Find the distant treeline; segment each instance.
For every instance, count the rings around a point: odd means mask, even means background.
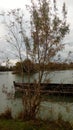
[[[73,63],[67,64],[69,63],[61,63],[49,62],[48,64],[44,65],[43,66],[43,62],[40,66],[41,71],[42,70],[47,70],[45,71],[52,70],[68,70],[73,69]],[[35,65],[38,66],[38,64]]]
[[[51,62],[47,64],[46,67],[47,70],[68,70],[73,69],[73,63],[57,63]]]
[[[12,67],[0,66],[0,71],[12,71],[13,69],[13,67]]]
[[[15,66],[13,67],[13,71],[18,73],[22,72],[21,71],[22,68],[24,73],[29,73],[27,72],[33,73],[43,70],[47,71],[50,70],[64,70],[73,69],[73,63],[67,64],[69,63],[61,63],[49,62],[49,63],[44,65],[42,62],[40,65],[37,63],[33,63],[31,60],[27,59],[25,60],[21,63],[22,62],[17,62]]]
[[[44,65],[42,62],[40,65],[37,63],[33,63],[31,60],[27,59],[29,60],[25,59],[22,63],[20,62],[18,62],[14,65],[16,66],[10,67],[4,66],[0,66],[0,71],[13,71],[15,73],[20,73],[22,69],[24,73],[30,73],[28,72],[32,73],[30,74],[35,73],[42,70],[48,71],[51,70],[68,70],[73,69],[73,63],[68,63],[70,64],[66,63],[62,63],[50,62],[49,63]]]

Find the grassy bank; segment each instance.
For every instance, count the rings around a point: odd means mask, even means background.
[[[73,130],[71,124],[68,122],[63,121],[60,115],[59,114],[58,120],[54,121],[48,121],[50,120],[43,121],[39,119],[40,120],[34,120],[26,121],[26,120],[25,118],[25,122],[23,118],[21,118],[22,117],[19,113],[18,117],[14,119],[12,117],[11,109],[7,109],[5,112],[0,114],[0,130]],[[19,119],[19,114],[20,116],[21,117]]]
[[[63,120],[53,121],[36,121],[38,120],[34,121],[24,121],[26,122],[17,120],[12,120],[0,119],[0,130],[72,130],[72,129],[71,125],[67,122],[61,121]]]

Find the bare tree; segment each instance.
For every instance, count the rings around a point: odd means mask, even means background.
[[[22,65],[23,60],[27,57],[27,48],[29,48],[28,42],[26,45],[27,40],[26,35],[26,31],[25,27],[26,29],[25,21],[24,12],[20,9],[14,9],[6,12],[2,12],[4,13],[2,14],[4,19],[3,18],[3,22],[5,25],[7,30],[6,41],[8,44],[10,48],[11,46],[12,51],[11,53],[20,61],[21,65],[22,80],[23,83],[23,63]],[[25,40],[25,44],[24,42]]]
[[[53,4],[52,5],[50,0],[37,0],[37,1],[36,5],[34,1],[31,1],[32,5],[30,8],[30,25],[28,24],[31,28],[29,29],[30,35],[26,32],[28,32],[28,28],[26,31],[24,24],[25,26],[24,11],[22,14],[22,11],[20,9],[12,10],[9,12],[8,12],[7,16],[10,18],[6,25],[8,29],[9,33],[9,34],[7,37],[7,42],[8,42],[14,47],[15,47],[18,53],[19,58],[21,61],[22,63],[22,51],[23,49],[26,53],[27,60],[29,57],[33,62],[38,64],[37,68],[38,72],[38,75],[36,80],[35,78],[33,92],[32,94],[32,89],[30,85],[30,72],[28,68],[28,86],[26,90],[25,88],[25,93],[23,98],[24,110],[24,117],[28,119],[35,118],[37,113],[39,109],[41,98],[41,83],[42,81],[45,82],[47,78],[48,72],[45,72],[45,65],[49,63],[54,57],[57,53],[59,51],[64,47],[62,43],[62,41],[65,36],[69,31],[69,25],[66,23],[67,13],[65,5],[65,3],[63,4],[62,11],[63,16],[61,19],[60,17],[57,6],[56,5],[56,0],[53,0]],[[43,68],[41,71],[41,64],[43,64]],[[21,64],[22,67],[21,67],[23,71],[23,67]],[[29,64],[28,65],[29,67]]]

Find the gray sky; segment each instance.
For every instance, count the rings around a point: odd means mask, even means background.
[[[60,11],[61,9],[62,3],[65,2],[66,3],[67,11],[68,11],[67,18],[68,16],[67,20],[70,25],[70,33],[65,37],[64,42],[67,43],[64,50],[61,54],[63,58],[67,57],[68,52],[71,51],[73,52],[73,0],[57,0],[58,4],[58,7]],[[26,4],[29,4],[30,2],[30,0],[0,0],[0,10],[5,10],[17,8],[23,8],[24,9]],[[5,28],[3,24],[0,24],[0,48],[1,52],[5,47],[6,49],[4,50],[7,50],[6,45],[4,41],[4,34],[6,34],[6,32]],[[1,59],[3,59],[1,55],[0,58]],[[6,57],[6,54],[5,55]]]
[[[68,22],[70,25],[70,33],[67,39],[67,42],[73,42],[73,0],[65,0],[65,1],[67,5],[68,13],[67,17],[68,16],[67,20],[68,18]],[[63,0],[61,0],[61,1],[62,1]]]

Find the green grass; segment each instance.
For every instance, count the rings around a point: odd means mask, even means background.
[[[10,120],[0,119],[0,130],[72,130],[72,129],[71,125],[67,122],[61,121],[62,120],[58,121],[25,121],[27,122],[16,120]]]

